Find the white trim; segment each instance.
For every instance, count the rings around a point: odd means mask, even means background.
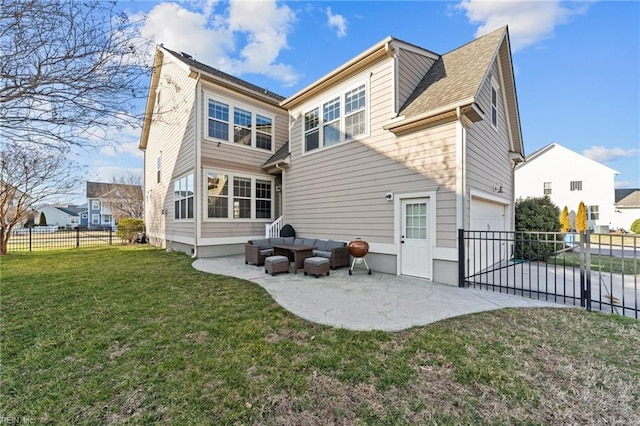
[[[308,155],[338,146],[357,140],[369,137],[371,129],[370,117],[371,105],[371,85],[370,76],[367,78],[360,75],[357,79],[351,80],[334,88],[322,96],[314,98],[313,102],[307,102],[301,106],[300,110],[301,130],[301,155],[304,156]],[[365,129],[363,133],[347,139],[345,133],[345,121],[346,117],[345,108],[345,93],[358,88],[364,84],[365,96],[365,106],[364,111]],[[340,139],[337,143],[324,147],[324,137],[323,139],[325,122],[324,123],[323,105],[337,97],[340,99]],[[305,114],[317,108],[318,110],[318,148],[308,151],[306,149],[306,145]]]
[[[396,47],[401,50],[406,50],[410,52],[415,53],[420,55],[431,59],[436,60],[440,58],[440,56],[434,53],[420,47],[402,41],[395,38],[392,42],[393,45],[397,45]]]
[[[440,247],[433,247],[433,259],[451,261],[458,261],[458,249],[454,248]]]
[[[465,139],[465,128],[459,119],[456,123],[456,230],[464,228],[464,209],[465,187]],[[458,106],[458,115],[460,115],[460,109]]]
[[[233,171],[224,169],[204,168],[203,171],[202,181],[203,213],[202,221],[206,222],[217,223],[223,222],[232,224],[241,222],[254,223],[271,223],[274,219],[276,198],[275,195],[275,176],[271,175],[263,175]],[[233,178],[237,177],[251,180],[251,194],[250,198],[251,208],[251,218],[233,218],[229,217],[213,218],[208,217],[208,186],[206,181],[209,173],[213,173],[221,175],[223,174],[227,176],[228,193],[227,198],[228,202],[227,207],[228,211],[234,208],[232,200],[233,194]],[[256,180],[262,180],[271,182],[271,213],[269,218],[255,218],[256,208],[256,201],[255,190]]]
[[[203,87],[204,97],[204,111],[202,111],[202,115],[205,121],[202,123],[204,131],[204,140],[214,143],[218,142],[245,149],[249,149],[253,152],[275,152],[276,139],[275,132],[276,116],[273,112],[269,112],[254,105],[242,102],[236,98],[227,97],[225,95],[209,91]],[[210,100],[219,102],[227,105],[229,118],[228,123],[228,139],[221,139],[210,136],[208,130],[208,124],[209,120],[208,107]],[[234,108],[238,108],[252,113],[251,136],[251,145],[247,145],[235,143],[233,134],[234,122]],[[271,120],[271,150],[256,147],[257,126],[256,122],[258,114]]]
[[[484,199],[488,201],[491,201],[506,205],[511,205],[511,200],[498,196],[494,194],[479,190],[475,189],[471,189],[470,192],[471,199],[476,198]]]
[[[429,224],[428,228],[429,234],[429,240],[431,247],[431,277],[433,277],[433,251],[436,245],[437,222],[436,217],[437,211],[436,207],[437,201],[437,188],[431,191],[404,193],[396,193],[394,199],[394,244],[396,247],[396,267],[397,275],[402,275],[401,242],[402,214],[402,201],[407,199],[422,198],[429,198]]]

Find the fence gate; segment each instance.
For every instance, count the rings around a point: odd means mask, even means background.
[[[640,236],[604,234],[495,231],[473,231],[460,229],[458,233],[459,245],[459,286],[476,288],[583,307],[588,310],[608,311],[636,318],[640,318]]]

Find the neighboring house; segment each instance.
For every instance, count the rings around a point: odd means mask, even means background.
[[[46,220],[46,224],[51,226],[66,227],[72,228],[80,225],[80,215],[77,206],[69,205],[48,205],[38,208],[38,214],[35,218],[35,223],[40,224],[40,215],[44,213]]]
[[[629,231],[632,223],[636,220],[640,218],[640,191],[639,187],[634,189],[615,189],[615,216],[614,223],[616,228],[623,228],[624,230]]]
[[[519,164],[515,170],[516,181],[515,198],[540,197],[548,194],[551,200],[562,210],[566,205],[569,211],[572,227],[580,202],[584,202],[587,208],[588,228],[595,231],[597,226],[611,227],[615,226],[614,205],[614,179],[618,172],[606,166],[568,149],[556,143],[551,143],[527,156],[526,162]]]
[[[287,99],[201,63],[189,56],[159,46],[156,53],[140,146],[145,158],[145,221],[152,243],[202,257],[242,253],[247,240],[263,237],[270,224],[291,223],[299,236],[349,241],[359,237],[369,243],[368,263],[375,271],[414,276],[457,284],[458,264],[457,229],[513,230],[513,168],[524,156],[508,32],[505,26],[442,56],[390,36]],[[500,256],[509,255],[504,246]]]
[[[99,228],[110,227],[115,228],[118,220],[122,217],[141,217],[143,210],[143,196],[142,189],[139,185],[93,182],[87,182],[86,191],[87,207],[86,218],[81,216],[81,222],[86,219],[88,228]]]

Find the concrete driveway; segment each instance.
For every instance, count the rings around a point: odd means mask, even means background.
[[[193,268],[209,273],[231,276],[254,282],[266,289],[278,304],[299,317],[316,323],[354,330],[373,330],[398,331],[435,322],[444,319],[484,311],[513,307],[567,307],[563,305],[482,290],[465,289],[416,278],[402,277],[373,272],[370,276],[364,270],[356,268],[350,277],[347,268],[330,271],[330,275],[317,278],[306,276],[299,270],[297,274],[289,273],[272,276],[264,273],[264,268],[245,264],[243,255],[225,257],[198,259],[193,263]]]

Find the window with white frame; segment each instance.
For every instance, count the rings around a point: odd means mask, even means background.
[[[178,179],[174,183],[174,217],[176,220],[185,219],[193,219],[194,215],[194,176],[192,172]]]
[[[570,191],[582,191],[582,181],[570,181]]]
[[[213,219],[271,219],[273,215],[273,180],[262,179],[255,177],[215,172],[207,172],[207,217]]]
[[[100,210],[100,201],[96,200],[92,200],[91,205],[91,209],[94,210]]]
[[[498,92],[496,86],[492,83],[491,90],[491,123],[494,128],[497,128],[498,116]]]
[[[597,205],[590,205],[592,206],[587,206],[588,219],[591,220],[599,220],[599,206]]]
[[[550,182],[544,182],[543,185],[543,194],[546,195],[551,195],[552,193],[552,183]]]
[[[161,181],[161,176],[162,158],[162,154],[160,153],[157,158],[156,167],[156,173],[157,177],[156,179],[156,183],[160,183]]]
[[[273,147],[273,118],[264,114],[241,105],[235,105],[231,102],[218,99],[208,98],[208,110],[207,137],[214,139],[246,146],[271,151]],[[229,132],[230,125],[233,125],[233,131]]]
[[[92,224],[100,224],[100,214],[92,214]]]
[[[107,224],[111,224],[112,222],[112,215],[106,214],[104,215],[103,216],[103,223]]]
[[[356,87],[336,95],[323,101],[320,105],[309,109],[304,114],[304,151],[308,152],[317,149],[331,146],[367,133],[367,86],[363,83]]]

